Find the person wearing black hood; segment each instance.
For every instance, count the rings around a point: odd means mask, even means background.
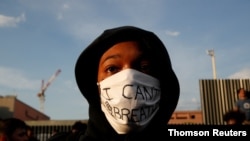
[[[180,89],[177,77],[172,67],[170,58],[166,48],[162,42],[153,32],[133,26],[122,26],[106,30],[89,45],[85,49],[78,58],[75,65],[75,77],[79,90],[89,103],[89,117],[86,131],[81,141],[120,141],[125,140],[127,141],[157,139],[166,140],[167,132],[167,124],[178,103]]]

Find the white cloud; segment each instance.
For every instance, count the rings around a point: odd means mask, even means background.
[[[26,14],[21,14],[21,15],[17,17],[13,17],[2,15],[0,15],[0,27],[15,27],[19,24],[17,23],[24,22],[26,20],[25,15]]]
[[[58,21],[59,20],[62,20],[63,18],[63,14],[61,13],[60,12],[57,16]]]
[[[65,9],[69,9],[70,8],[68,4],[63,4],[62,8]]]
[[[62,4],[62,8],[61,6],[60,11],[57,17],[58,20],[60,20],[64,19],[64,12],[69,9],[70,9],[70,6],[67,4]]]
[[[230,76],[229,77],[229,78],[234,79],[250,79],[250,68],[246,68],[241,70],[240,71],[235,73]]]
[[[166,34],[170,36],[176,37],[180,35],[180,32],[174,31],[166,31]]]
[[[23,89],[36,90],[40,85],[40,80],[39,82],[37,81],[31,80],[27,78],[26,77],[23,73],[19,71],[14,69],[2,67],[0,67],[0,86],[2,86],[16,89],[20,89],[25,90]]]

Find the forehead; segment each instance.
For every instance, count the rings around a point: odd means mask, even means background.
[[[125,42],[120,42],[113,45],[106,51],[105,52],[105,53],[108,52],[115,50],[119,50],[117,51],[127,49],[128,52],[130,48],[131,49],[134,49],[132,48],[136,49],[140,49],[140,51],[142,47],[141,46],[138,42],[134,41],[123,41]]]
[[[148,56],[149,52],[146,46],[144,46],[138,42],[134,41],[123,41],[125,42],[120,42],[115,44],[109,48],[109,49],[105,51],[101,57],[101,61],[104,57],[105,58],[109,56],[116,55],[129,55],[133,56],[135,55],[144,56],[144,57]]]
[[[122,41],[124,42],[119,42],[113,45],[102,54],[104,54],[108,52],[114,51],[118,51],[117,52],[122,50],[126,50],[126,52],[129,52],[130,50],[131,49],[140,51],[145,54],[146,53],[151,51],[148,50],[150,50],[148,46],[138,41]]]
[[[109,59],[114,58],[112,59],[116,58],[120,58],[120,59],[126,56],[136,56],[142,52],[139,51],[139,47],[137,42],[127,41],[129,42],[122,42],[115,44],[108,49],[108,50],[104,52],[100,59],[100,63],[104,62]]]

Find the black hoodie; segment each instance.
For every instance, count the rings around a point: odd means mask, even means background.
[[[179,83],[177,78],[172,68],[172,67],[169,55],[164,45],[160,39],[152,32],[146,30],[131,26],[124,26],[106,30],[89,45],[80,55],[76,63],[75,68],[75,75],[77,84],[81,92],[88,102],[89,104],[89,113],[88,126],[86,131],[84,135],[84,140],[98,141],[141,140],[147,140],[153,138],[157,139],[160,138],[164,139],[167,135],[167,128],[166,126],[170,118],[176,107],[178,101],[179,95]],[[161,95],[160,106],[159,110],[145,130],[139,133],[134,133],[122,135],[117,134],[115,130],[110,125],[101,109],[100,100],[99,93],[98,95],[97,78],[99,61],[103,53],[109,49],[113,45],[120,42],[125,41],[132,41],[130,40],[142,42],[145,46],[151,49],[151,52],[157,61],[155,61],[159,63],[155,64],[158,70],[158,74],[157,78],[160,82],[161,88]]]

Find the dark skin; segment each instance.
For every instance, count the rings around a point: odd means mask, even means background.
[[[142,51],[140,46],[137,42],[133,41],[127,41],[125,42],[121,42],[114,45],[105,52],[102,56],[99,63],[98,75],[98,79],[97,81],[99,82],[110,76],[123,70],[128,68],[137,70],[139,71],[153,76],[152,69],[151,61],[149,56],[145,55],[144,51]]]
[[[26,131],[27,133],[26,129],[21,128],[17,128],[13,133],[10,138],[10,141],[28,141],[28,137]]]
[[[237,95],[238,93],[238,96],[239,100],[243,100],[248,98],[247,97],[245,89],[241,88],[240,90],[239,88]],[[237,111],[239,110],[239,107],[234,107],[234,110]]]

